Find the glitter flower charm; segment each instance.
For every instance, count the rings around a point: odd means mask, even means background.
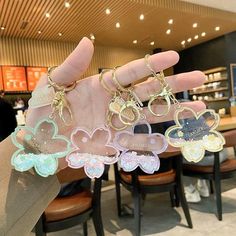
[[[198,113],[189,108],[184,107],[176,111],[174,120],[175,120],[176,125],[172,126],[166,130],[165,136],[166,136],[168,143],[174,147],[178,147],[181,148],[181,151],[186,160],[190,161],[197,163],[203,158],[205,154],[205,150],[212,152],[217,152],[223,149],[225,142],[224,137],[215,129],[218,127],[220,118],[218,114],[213,110],[208,109]]]
[[[158,155],[159,154],[165,151],[168,145],[164,136],[164,135],[157,133],[151,133],[151,128],[148,123],[144,123],[141,128],[142,130],[144,125],[146,129],[145,133],[134,133],[135,128],[139,126],[134,125],[132,128],[132,132],[126,131],[117,132],[114,141],[115,146],[122,152],[119,157],[119,164],[122,169],[127,172],[130,172],[134,170],[139,167],[147,174],[152,174],[159,169],[160,165],[160,161]]]
[[[68,166],[75,169],[80,168],[84,168],[85,172],[89,178],[97,178],[101,177],[103,173],[105,168],[105,164],[109,165],[113,164],[117,162],[118,154],[118,150],[110,143],[111,137],[110,130],[104,127],[95,129],[91,134],[83,129],[79,128],[75,129],[72,133],[71,138],[72,145],[73,143],[74,150],[67,155],[66,160],[68,162]]]
[[[58,158],[62,158],[66,156],[69,152],[70,148],[70,141],[65,137],[61,135],[58,135],[58,128],[55,122],[49,119],[45,119],[40,121],[36,124],[35,128],[24,126],[17,127],[14,133],[12,133],[11,137],[14,144],[18,149],[12,156],[11,163],[17,171],[21,172],[30,170],[32,167],[41,177],[47,177],[56,173],[58,166]]]

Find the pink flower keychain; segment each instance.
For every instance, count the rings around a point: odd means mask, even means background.
[[[159,169],[160,165],[160,161],[158,155],[159,154],[165,151],[168,145],[164,135],[157,133],[151,133],[151,126],[146,121],[141,124],[137,124],[132,127],[132,132],[127,131],[123,131],[117,132],[114,140],[114,144],[121,152],[119,159],[119,164],[121,168],[125,171],[130,172],[134,170],[139,166],[144,172],[148,174],[152,174]],[[134,133],[134,130],[137,125],[142,125],[147,126],[147,133]]]
[[[109,165],[113,164],[118,161],[118,156],[119,152],[111,143],[111,134],[109,128],[101,127],[96,129],[90,133],[81,128],[77,128],[72,132],[71,137],[71,142],[74,148],[74,150],[69,153],[66,158],[69,167],[76,169],[80,168],[84,168],[85,172],[89,178],[97,178],[101,177],[103,173],[105,168],[105,164]]]

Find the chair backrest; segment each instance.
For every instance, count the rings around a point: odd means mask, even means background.
[[[164,152],[158,155],[159,158],[164,158],[162,159],[171,158],[172,157],[181,155],[181,151],[180,150],[178,151]]]
[[[225,147],[232,147],[236,146],[236,129],[234,130],[233,130],[222,133],[224,137],[226,142],[224,146]]]
[[[86,174],[85,173],[83,168],[77,169],[73,169],[68,167],[64,169],[57,173],[57,175],[58,179],[61,184],[66,183],[72,182],[74,181],[83,179],[88,178]]]

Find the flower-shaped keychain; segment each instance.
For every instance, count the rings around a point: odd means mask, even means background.
[[[93,132],[88,132],[81,128],[77,128],[72,132],[71,137],[71,141],[73,145],[74,150],[67,155],[66,160],[71,168],[84,168],[85,172],[89,178],[97,178],[101,177],[103,173],[105,168],[105,164],[109,165],[113,164],[117,162],[118,156],[118,151],[111,143],[111,135],[110,130],[104,127],[96,128]]]
[[[162,116],[168,114],[170,110],[171,102],[176,109],[175,113],[174,118],[176,125],[168,128],[165,134],[167,140],[170,145],[181,148],[181,151],[186,160],[195,162],[199,162],[205,155],[205,150],[212,152],[217,152],[223,149],[225,142],[224,138],[216,129],[219,124],[220,116],[214,112],[216,111],[210,109],[206,109],[202,112],[198,113],[191,109],[186,107],[182,107],[182,106],[175,97],[170,88],[165,78],[163,71],[158,74],[153,69],[150,64],[149,59],[149,55],[145,55],[145,61],[147,66],[150,70],[153,77],[157,79],[160,83],[161,91],[155,94],[150,96],[150,100],[148,104],[149,111],[156,116]],[[167,105],[165,111],[161,113],[155,113],[152,109],[152,103],[160,98],[165,100]]]
[[[52,111],[48,118],[40,120],[39,121],[34,128],[27,126],[18,127],[12,135],[12,140],[18,149],[12,156],[11,162],[15,169],[19,171],[26,171],[34,167],[35,171],[41,176],[46,177],[56,173],[58,166],[58,158],[63,158],[70,152],[70,141],[64,136],[58,134],[58,125],[53,119],[56,115],[63,121],[65,125],[69,124],[73,118],[68,101],[65,96],[65,93],[71,91],[76,86],[76,82],[68,86],[58,86],[51,78],[51,73],[54,68],[50,68],[48,71],[48,84],[40,88],[38,88],[32,93],[32,97],[29,102],[29,109],[36,109],[51,105]]]
[[[30,170],[32,167],[41,177],[47,177],[56,173],[58,166],[58,158],[62,158],[66,156],[69,152],[70,148],[70,141],[65,137],[61,135],[58,135],[58,128],[56,124],[53,120],[43,119],[36,124],[35,129],[27,126],[20,126],[16,128],[15,132],[11,134],[12,141],[18,149],[12,156],[11,163],[17,171],[21,172]]]
[[[159,154],[165,151],[168,145],[164,135],[157,133],[151,133],[151,127],[146,121],[144,123],[132,126],[132,132],[128,131],[123,131],[117,132],[114,140],[114,144],[122,153],[120,154],[119,161],[120,166],[124,171],[129,172],[134,170],[139,166],[145,173],[152,174],[159,169],[160,165],[160,161],[158,155]],[[136,127],[141,127],[142,130],[146,125],[146,129],[145,133],[135,133]]]
[[[165,134],[169,144],[175,147],[180,147],[182,153],[186,160],[195,162],[199,162],[205,155],[205,150],[212,152],[217,152],[223,149],[223,146],[225,143],[224,137],[219,132],[215,130],[219,123],[220,118],[218,114],[213,110],[207,109],[199,113],[197,113],[191,109],[186,107],[183,107],[176,110],[174,118],[176,125],[172,126],[168,128]]]

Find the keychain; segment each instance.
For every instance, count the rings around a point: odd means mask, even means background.
[[[174,120],[176,125],[170,127],[166,130],[165,135],[168,142],[171,146],[180,148],[183,155],[187,161],[196,163],[203,159],[205,154],[205,150],[212,152],[218,152],[222,150],[225,143],[225,138],[215,129],[218,127],[220,119],[219,115],[212,109],[206,109],[200,112],[196,112],[192,109],[187,107],[183,107],[178,101],[175,97],[170,88],[164,77],[164,73],[161,71],[159,75],[153,70],[149,62],[149,55],[146,55],[145,58],[146,64],[155,78],[157,78],[160,82],[161,87],[161,91],[156,94],[150,96],[150,100],[148,105],[149,111],[153,114],[157,116],[162,116],[166,115],[170,111],[171,103],[172,102],[175,109]],[[153,101],[160,97],[162,97],[167,103],[167,108],[166,112],[160,113],[154,113],[151,107]]]
[[[58,159],[63,158],[69,153],[70,147],[70,141],[64,136],[58,134],[58,128],[56,124],[53,120],[47,119],[43,119],[38,122],[34,128],[26,126],[18,126],[15,130],[11,135],[12,140],[14,144],[18,149],[13,155],[11,159],[11,164],[14,166],[15,170],[22,172],[30,170],[32,167],[41,177],[47,177],[56,173],[58,166]]]
[[[97,178],[101,177],[103,173],[105,168],[105,164],[108,165],[114,164],[117,160],[118,155],[118,151],[111,142],[111,134],[110,130],[104,127],[99,127],[92,132],[88,132],[81,128],[77,128],[72,132],[71,137],[71,142],[73,146],[73,150],[67,155],[66,160],[68,162],[68,166],[75,169],[84,168],[86,175],[91,178]]]
[[[147,174],[152,174],[159,169],[160,165],[160,161],[158,155],[166,150],[168,143],[167,143],[164,135],[157,133],[152,133],[150,124],[145,121],[141,121],[143,122],[132,126],[132,132],[127,131],[123,131],[117,132],[113,141],[115,147],[121,151],[119,158],[119,164],[122,169],[127,172],[130,172],[134,170],[139,167]],[[147,132],[143,133],[135,133],[135,128],[141,125],[143,127],[144,125],[147,129]]]

